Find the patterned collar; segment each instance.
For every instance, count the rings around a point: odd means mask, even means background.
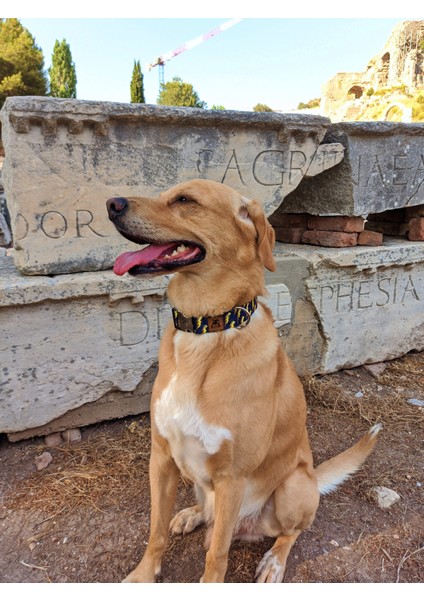
[[[250,321],[251,316],[258,307],[258,301],[256,298],[243,305],[236,306],[220,315],[214,316],[187,317],[181,312],[172,307],[172,314],[175,328],[185,332],[191,332],[197,334],[219,332],[224,330],[237,328],[238,329],[245,327]]]

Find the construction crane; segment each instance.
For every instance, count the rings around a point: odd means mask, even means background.
[[[228,29],[240,22],[243,19],[234,19],[227,21],[214,29],[186,43],[174,50],[166,53],[159,57],[153,62],[146,67],[150,71],[157,66],[159,67],[159,85],[164,84],[164,66],[166,62],[192,48]]]

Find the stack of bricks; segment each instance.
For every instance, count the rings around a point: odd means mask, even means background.
[[[365,228],[382,233],[384,235],[405,237],[411,241],[424,241],[424,205],[414,206],[385,212],[378,214],[369,215]]]
[[[274,227],[277,240],[284,243],[293,244],[307,244],[330,247],[375,246],[383,245],[383,235],[407,237],[411,241],[424,241],[424,205],[402,209],[393,210],[367,216],[367,220],[361,217],[349,216],[316,216],[305,213],[289,213],[274,215],[269,220]]]
[[[307,244],[330,247],[350,247],[358,245],[381,245],[383,237],[380,233],[365,230],[365,220],[361,217],[333,216],[315,216],[304,213],[279,215],[278,224],[273,223],[278,241],[285,243],[300,244]]]

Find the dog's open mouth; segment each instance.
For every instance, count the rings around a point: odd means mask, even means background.
[[[167,272],[182,267],[202,261],[205,256],[205,250],[200,246],[192,242],[182,241],[178,241],[157,245],[151,244],[138,251],[132,252],[127,252],[121,255],[116,259],[113,270],[115,274],[121,276],[127,273],[132,275]]]

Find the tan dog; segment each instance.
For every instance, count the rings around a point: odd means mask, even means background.
[[[150,275],[176,272],[168,287],[168,298],[174,309],[174,324],[169,324],[161,342],[158,375],[152,392],[151,413],[152,439],[150,470],[151,502],[151,527],[148,545],[141,562],[126,578],[126,582],[153,582],[160,571],[169,529],[175,534],[188,533],[204,522],[208,525],[206,562],[202,582],[223,582],[226,573],[230,544],[234,537],[253,539],[264,536],[276,538],[274,545],[264,556],[257,569],[256,578],[258,582],[282,582],[288,553],[299,534],[313,522],[321,494],[330,491],[358,468],[375,444],[380,425],[374,426],[356,445],[314,469],[306,427],[306,407],[302,386],[289,359],[283,351],[269,309],[261,303],[256,306],[255,298],[265,293],[263,266],[275,270],[273,255],[274,233],[258,202],[248,200],[227,186],[207,180],[196,180],[174,187],[157,198],[112,198],[107,203],[110,218],[123,236],[137,243],[151,245],[138,252],[124,254],[115,261],[115,274]],[[180,473],[194,483],[198,504],[180,512],[171,520]]]

